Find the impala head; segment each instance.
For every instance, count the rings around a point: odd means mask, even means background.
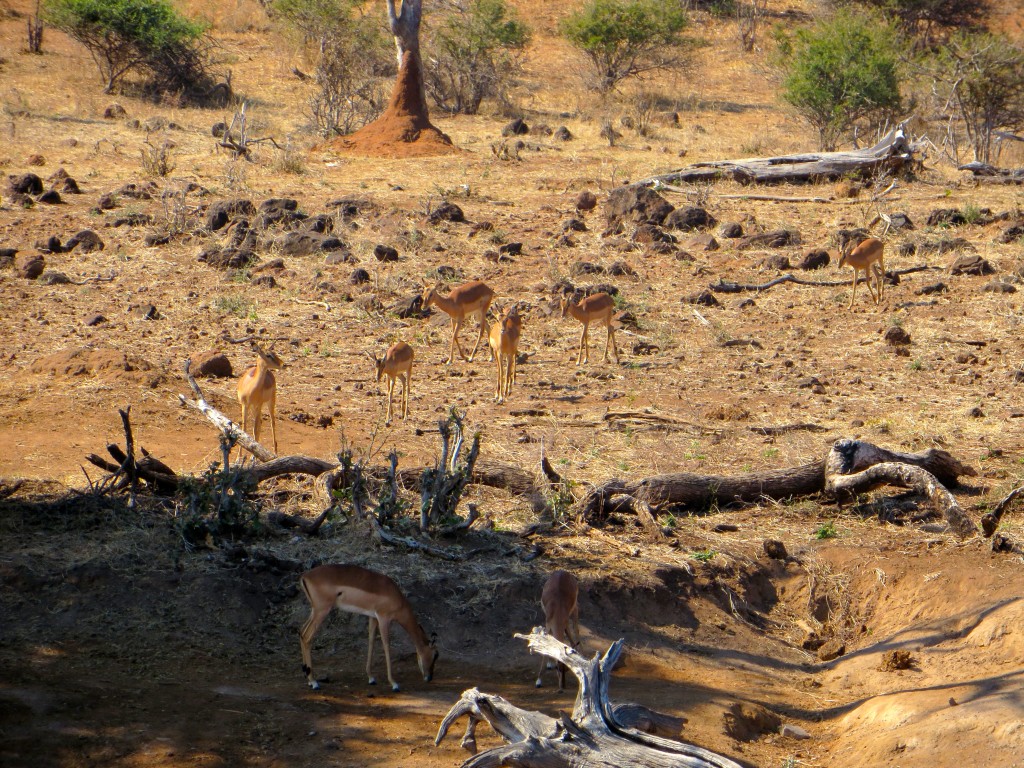
[[[429,643],[425,645],[417,651],[417,656],[419,668],[424,678],[424,682],[430,682],[433,676],[434,668],[439,657],[439,652],[436,647],[437,635],[433,632],[429,637]],[[424,630],[420,627],[421,632]],[[427,634],[423,632],[424,636]]]
[[[268,370],[278,370],[284,367],[284,363],[282,360],[273,350],[273,345],[267,350],[263,350],[256,342],[252,342],[252,349],[258,355]]]
[[[855,246],[854,238],[850,238],[840,247],[840,255],[837,266],[842,267],[846,265],[846,261]]]
[[[572,299],[572,295],[563,295],[560,300],[560,307],[561,315],[564,319],[568,313],[568,309],[571,303]]]
[[[375,367],[376,377],[376,381],[380,382],[383,376],[385,367],[385,359],[376,357],[372,354],[368,352],[365,353]]]
[[[438,286],[424,286],[421,296],[421,306],[425,309],[430,305],[438,291]]]

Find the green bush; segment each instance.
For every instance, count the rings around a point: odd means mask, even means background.
[[[689,62],[683,32],[687,25],[687,16],[679,4],[665,3],[660,0],[591,0],[583,8],[567,17],[561,24],[562,35],[585,55],[595,72],[599,91],[608,92],[624,79],[636,77],[655,71],[681,68]]]
[[[476,114],[484,98],[493,98],[506,103],[508,91],[521,69],[521,55],[530,38],[530,29],[517,18],[514,10],[503,0],[455,0],[440,24],[431,34],[426,49],[431,52],[425,70],[425,87],[440,108],[453,113]]]
[[[860,120],[875,122],[894,115],[902,108],[896,36],[894,30],[879,18],[844,11],[807,29],[797,30],[793,35],[777,29],[778,62],[783,72],[782,95],[819,133],[820,148],[833,151],[842,134]]]
[[[943,37],[950,30],[983,28],[991,9],[990,0],[831,0],[832,4],[838,7],[857,5],[877,10],[894,20],[902,33],[927,47]]]
[[[45,0],[46,21],[87,47],[105,82],[104,92],[111,93],[122,77],[133,71],[144,71],[154,80],[158,90],[207,86],[206,57],[201,43],[207,29],[203,23],[190,20],[179,14],[167,0]]]

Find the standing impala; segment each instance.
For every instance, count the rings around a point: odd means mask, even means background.
[[[858,271],[864,271],[867,287],[877,306],[881,298],[884,284],[885,271],[883,255],[884,245],[881,240],[872,237],[863,240],[854,248],[854,243],[851,239],[843,246],[838,264],[840,268],[846,265],[852,267],[854,272],[850,308],[853,308],[857,283]],[[874,275],[877,287],[877,295],[872,289],[872,275]]]
[[[517,351],[522,327],[522,317],[518,311],[518,307],[514,304],[491,328],[489,334],[489,345],[497,366],[497,380],[495,398],[496,403],[502,403],[509,394],[511,386],[515,380]]]
[[[580,641],[578,610],[578,581],[574,575],[564,570],[556,570],[550,574],[543,587],[541,601],[545,616],[545,628],[556,639],[575,648]],[[559,663],[557,672],[559,692],[564,689],[566,670],[565,664]],[[542,675],[548,662],[545,658],[541,664],[535,686],[542,687]]]
[[[399,341],[392,345],[386,352],[383,358],[379,359],[369,355],[375,366],[377,383],[386,374],[388,378],[388,402],[385,425],[390,425],[392,420],[392,404],[396,378],[400,378],[402,382],[401,418],[405,419],[408,414],[408,401],[414,355],[414,349],[404,342]]]
[[[323,565],[308,571],[301,576],[300,585],[311,606],[311,614],[299,633],[303,662],[303,671],[311,688],[315,690],[320,687],[312,671],[311,643],[321,624],[335,607],[348,612],[369,616],[369,637],[366,672],[370,686],[377,683],[372,671],[373,648],[376,631],[379,625],[388,678],[393,691],[401,690],[392,675],[389,642],[390,622],[395,621],[406,630],[415,645],[420,670],[427,682],[431,681],[438,652],[416,619],[411,606],[394,581],[386,575],[356,565]]]
[[[245,431],[248,417],[251,413],[254,418],[253,437],[255,441],[259,442],[263,404],[267,404],[272,428],[275,455],[278,449],[276,430],[276,381],[273,371],[283,368],[283,362],[271,349],[265,352],[252,340],[252,348],[257,355],[256,365],[246,370],[239,379],[237,387],[237,396],[241,405],[242,417],[242,430]]]
[[[591,323],[596,321],[606,326],[608,334],[604,356],[604,361],[608,362],[608,347],[612,348],[616,363],[620,360],[614,338],[614,332],[617,322],[614,318],[614,303],[612,297],[603,292],[594,294],[581,300],[578,304],[574,304],[571,297],[563,297],[560,302],[562,318],[570,315],[582,323],[583,327],[577,361],[577,365],[589,362],[589,351],[588,330]]]
[[[437,288],[425,288],[422,297],[422,308],[427,309],[432,303],[450,316],[452,329],[452,338],[447,365],[452,362],[456,346],[462,359],[472,362],[481,339],[487,334],[486,315],[495,292],[481,281],[471,281],[452,289],[447,297],[440,294]],[[467,359],[458,340],[458,334],[466,318],[474,314],[478,315],[480,323],[480,332],[470,355]]]

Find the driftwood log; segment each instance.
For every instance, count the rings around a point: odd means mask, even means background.
[[[715,181],[719,179],[731,179],[744,183],[774,184],[779,183],[802,183],[835,180],[853,175],[871,175],[880,171],[895,172],[911,162],[918,146],[907,139],[904,124],[901,123],[874,146],[869,148],[839,152],[815,153],[767,158],[756,158],[698,163],[676,171],[635,182],[633,186],[652,186]]]
[[[1024,169],[1004,169],[980,162],[972,162],[958,166],[958,170],[971,171],[976,181],[986,183],[1009,184],[1024,184]],[[1019,137],[1014,137],[1019,141]]]
[[[462,764],[462,768],[497,768],[502,765],[523,768],[700,768],[741,768],[738,764],[726,757],[693,745],[656,736],[633,726],[658,722],[667,724],[672,718],[636,705],[616,706],[611,703],[609,693],[611,673],[623,650],[623,640],[614,642],[603,655],[588,659],[537,627],[530,635],[515,635],[528,641],[531,651],[538,652],[566,665],[578,679],[580,685],[572,715],[564,713],[558,719],[517,708],[501,697],[484,693],[475,688],[467,689],[441,722],[435,741],[438,745],[456,721],[466,715],[468,721],[461,745],[473,755]],[[477,754],[475,728],[485,721],[508,743]]]
[[[712,292],[721,293],[762,292],[780,284],[789,283],[808,286],[825,287],[842,287],[851,285],[851,280],[845,279],[836,281],[810,280],[799,278],[792,274],[788,273],[765,283],[759,284],[743,284],[731,281],[720,280],[716,283],[707,285]],[[940,267],[925,265],[920,265],[898,270],[887,270],[885,274],[887,278],[929,270],[940,270]],[[866,278],[858,278],[858,283],[867,282]]]

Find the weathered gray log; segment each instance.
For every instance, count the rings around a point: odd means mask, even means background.
[[[714,181],[720,179],[731,179],[744,183],[772,184],[785,182],[800,183],[835,180],[852,175],[869,175],[881,171],[896,171],[912,161],[918,146],[906,139],[904,125],[900,124],[873,147],[860,150],[814,153],[768,158],[755,158],[697,163],[676,171],[635,182],[632,186],[651,186]]]
[[[971,171],[976,181],[1003,184],[1024,184],[1024,169],[1003,169],[987,164],[979,162],[973,162],[958,166],[958,170]]]
[[[463,768],[496,768],[501,765],[522,768],[602,768],[739,768],[738,764],[728,758],[697,746],[656,736],[632,727],[618,719],[618,714],[637,714],[640,721],[646,708],[617,708],[610,703],[609,690],[611,672],[622,651],[623,640],[614,642],[602,657],[597,655],[589,660],[537,627],[530,635],[515,635],[528,641],[531,649],[566,665],[579,680],[580,685],[572,715],[563,714],[559,719],[517,708],[501,697],[485,694],[474,688],[467,690],[442,721],[434,744],[439,744],[453,724],[464,715],[468,717],[467,729],[461,745],[475,755],[462,764]],[[486,722],[509,744],[476,754],[475,729],[480,722]]]
[[[712,283],[708,285],[710,291],[721,293],[760,292],[785,283],[819,287],[844,287],[852,284],[852,280],[847,279],[830,281],[809,280],[796,277],[791,272],[762,284],[743,284],[719,279],[719,283]],[[886,270],[886,276],[897,276],[929,270],[941,270],[941,267],[925,265],[918,266],[895,270]],[[860,276],[857,283],[866,282],[866,278]]]
[[[946,519],[952,530],[961,540],[977,534],[977,526],[971,521],[952,495],[940,482],[938,474],[972,475],[977,474],[973,469],[962,464],[944,451],[930,450],[940,455],[935,464],[938,471],[928,471],[915,462],[900,460],[919,456],[885,451],[868,443],[851,440],[840,440],[835,443],[825,461],[826,489],[840,498],[866,492],[885,485],[910,488],[928,497]]]
[[[1022,493],[1024,493],[1024,485],[1014,489],[1001,500],[992,511],[986,514],[981,518],[981,522],[983,533],[986,538],[990,537],[994,534],[1000,523],[1002,517],[1013,501]]]

